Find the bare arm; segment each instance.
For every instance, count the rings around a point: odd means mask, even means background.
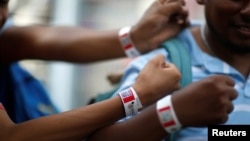
[[[117,97],[98,103],[77,109],[70,111],[50,116],[40,118],[32,120],[18,124],[15,124],[9,120],[6,112],[0,110],[0,114],[1,124],[4,123],[5,127],[1,125],[0,130],[1,130],[0,137],[1,140],[16,141],[36,140],[39,141],[65,141],[72,140],[79,141],[92,132],[99,128],[114,122],[118,119],[124,116],[123,106],[119,97]]]
[[[12,27],[7,30],[0,38],[1,48],[1,55],[4,60],[2,61],[8,61],[26,59],[34,59],[53,60],[57,60],[73,62],[82,62],[82,63],[121,57],[125,56],[119,41],[118,38],[118,30],[110,31],[97,31],[89,29],[78,27],[66,27],[30,26],[25,27]]]
[[[74,140],[78,141],[86,137],[98,129],[113,123],[118,120],[125,116],[124,112],[124,108],[121,100],[119,96],[94,104],[83,107],[73,110],[62,113],[49,116],[43,117],[18,124],[14,124],[9,118],[4,110],[0,109],[0,140],[17,141],[25,141],[29,140],[44,141],[70,141]],[[143,106],[146,107],[150,105],[170,92],[179,88],[180,74],[178,70],[174,65],[165,63],[164,56],[160,55],[150,61],[144,68],[133,86],[139,97]],[[153,76],[147,74],[156,74]]]
[[[191,126],[194,127],[202,127],[210,125],[217,124],[225,123],[228,118],[228,114],[233,111],[233,105],[232,100],[237,97],[237,93],[234,87],[234,83],[232,79],[226,76],[213,76],[197,82],[195,82],[188,86],[183,89],[176,91],[172,96],[173,109],[174,109],[177,116],[182,125],[183,128]],[[156,105],[154,104],[146,109],[145,109],[139,114],[127,120],[110,125],[104,128],[99,130],[90,137],[88,141],[111,141],[115,140],[124,141],[159,141],[163,139],[169,135],[161,125],[156,109]]]
[[[102,129],[91,136],[88,140],[91,141],[100,141],[98,140],[109,141],[115,140],[124,141],[159,141],[163,139],[165,137],[169,135],[164,129],[159,121],[158,116],[156,112],[156,106],[154,103],[153,105],[144,110],[138,115],[126,121],[114,124],[103,129]]]
[[[61,60],[64,61],[85,63],[122,57],[126,57],[118,39],[118,33],[119,29],[116,29],[108,31],[99,31],[92,29],[88,29],[80,27],[67,27],[28,26],[24,27],[11,27],[4,32],[0,37],[0,62],[7,62],[25,59]],[[149,7],[142,18],[136,25],[132,27],[131,33],[131,37],[137,49],[142,53],[144,53],[158,47],[159,44],[169,38],[177,34],[187,23],[186,21],[187,13],[183,6],[182,0],[177,0],[173,2],[165,2],[164,4],[157,0]],[[182,18],[182,22],[177,22],[175,14]]]
[[[0,117],[1,121],[4,121],[5,126],[1,127],[3,129],[0,134],[1,140],[16,141],[25,141],[29,140],[44,141],[79,141],[93,132],[97,129],[111,124],[121,118],[124,117],[123,106],[119,97],[117,97],[98,103],[63,113],[46,117],[44,117],[29,121],[16,125],[10,121],[5,112],[0,110]],[[142,112],[143,115],[137,118],[132,119],[131,121],[126,124],[122,123],[119,125],[123,129],[117,134],[112,134],[113,138],[119,139],[124,137],[128,140],[131,140],[127,137],[132,137],[136,136],[140,137],[136,131],[140,131],[141,134],[148,135],[153,139],[158,138],[164,137],[166,134],[165,130],[162,128],[157,116],[155,112]],[[153,111],[154,107],[147,109],[149,111]],[[134,131],[132,135],[130,130]],[[145,123],[147,124],[145,129]],[[117,130],[116,128],[113,129]],[[151,132],[156,131],[158,132]]]

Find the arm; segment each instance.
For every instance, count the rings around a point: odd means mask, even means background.
[[[101,102],[76,109],[62,113],[49,116],[43,117],[18,124],[14,124],[8,117],[4,110],[0,110],[0,140],[17,141],[35,140],[38,141],[64,141],[74,140],[78,141],[86,137],[98,129],[113,123],[118,120],[125,116],[124,112],[124,108],[121,100],[119,96],[117,96],[110,99]],[[180,74],[178,70],[174,65],[170,64],[166,64],[163,56],[159,55],[153,59],[146,65],[133,86],[138,95],[141,102],[144,107],[146,107],[165,95],[171,91],[179,88],[179,84]],[[147,74],[152,74],[152,73],[156,74],[153,77]]]
[[[92,29],[88,29],[80,27],[67,27],[27,26],[25,27],[10,27],[0,36],[0,62],[7,62],[25,59],[61,60],[64,61],[85,63],[122,57],[126,57],[118,39],[118,30],[103,31],[99,31]],[[135,45],[140,52],[144,53],[155,48],[162,42],[178,33],[186,24],[185,20],[187,16],[186,10],[182,7],[183,5],[180,0],[172,2],[165,2],[164,4],[157,0],[151,5],[137,24],[132,27],[131,33],[131,37]],[[175,20],[177,18],[174,15],[184,18],[184,21],[179,23]]]
[[[119,123],[119,122],[112,125],[110,125],[104,128],[99,130],[90,137],[89,136],[88,141],[100,141],[98,140],[107,141],[116,141],[114,140],[121,141],[159,141],[163,139],[165,137],[169,135],[164,129],[159,121],[158,114],[157,116],[156,109],[156,104],[153,104],[141,112],[140,114],[133,117],[125,121]]]
[[[171,97],[172,97],[173,108],[183,128],[192,126],[193,127],[202,127],[210,125],[219,124],[225,123],[228,118],[228,114],[233,111],[233,105],[232,101],[237,97],[237,93],[234,89],[234,83],[232,79],[226,76],[221,76],[213,76],[197,82],[195,82],[184,88],[175,92]],[[160,122],[157,112],[156,104],[154,104],[144,110],[139,114],[127,120],[110,125],[104,128],[99,130],[90,137],[88,141],[100,141],[98,140],[107,141],[115,140],[124,141],[136,141],[140,140],[145,141],[160,141],[171,133],[166,132]]]

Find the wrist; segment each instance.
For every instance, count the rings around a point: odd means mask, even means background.
[[[131,87],[133,87],[137,94],[144,108],[145,107],[146,107],[154,102],[155,102],[152,97],[148,96],[151,95],[150,92],[143,87],[139,87],[141,86],[136,84],[136,83]]]
[[[131,29],[131,39],[132,39],[134,43],[137,48],[137,50],[141,52],[141,53],[145,53],[150,51],[151,49],[152,51],[152,47],[150,43],[152,41],[148,38],[145,38],[145,32],[142,31],[144,30],[137,28],[139,27],[133,26]],[[146,36],[148,36],[147,34]]]
[[[141,55],[140,51],[138,50],[133,41],[131,38],[131,27],[129,26],[125,27],[124,27],[119,30],[118,37],[122,47],[124,51],[127,56],[127,57],[132,58],[136,57]]]
[[[157,114],[159,118],[159,120],[163,128],[170,134],[175,132],[181,129],[182,127],[182,126],[175,112],[175,110],[172,103],[171,95],[169,95],[165,97],[158,101],[157,100],[156,108]]]
[[[131,34],[131,38],[133,41],[138,50],[143,54],[144,53],[146,53],[157,47],[159,45],[161,44],[156,44],[155,41],[157,40],[154,40],[152,34],[154,33],[148,34],[149,33],[144,30],[143,31],[142,27],[137,26],[133,26],[131,29],[130,34]],[[145,29],[145,27],[143,28]]]
[[[124,90],[120,92],[119,91],[119,95],[122,101],[126,117],[135,115],[142,109],[142,105],[140,100],[136,92],[133,87],[131,87],[129,88]]]

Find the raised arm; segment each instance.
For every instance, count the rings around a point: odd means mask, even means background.
[[[81,27],[38,26],[17,27],[9,27],[0,37],[0,62],[7,62],[25,59],[59,60],[73,62],[86,63],[122,57],[126,57],[123,49],[121,46],[118,36],[119,29],[100,31],[92,29],[88,29]],[[177,0],[170,2],[167,1],[163,3],[158,0],[156,0],[147,10],[139,22],[131,28],[130,36],[135,45],[135,46],[140,53],[144,53],[156,48],[163,41],[177,34],[187,23],[186,19],[187,17],[187,11],[184,9],[182,0]]]

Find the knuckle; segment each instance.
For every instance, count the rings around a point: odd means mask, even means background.
[[[209,76],[208,81],[211,83],[217,82],[221,80],[221,77],[217,75],[214,75],[210,77]]]
[[[215,122],[221,124],[227,122],[228,118],[228,114],[226,113],[221,113],[223,114],[219,114],[215,119]]]

